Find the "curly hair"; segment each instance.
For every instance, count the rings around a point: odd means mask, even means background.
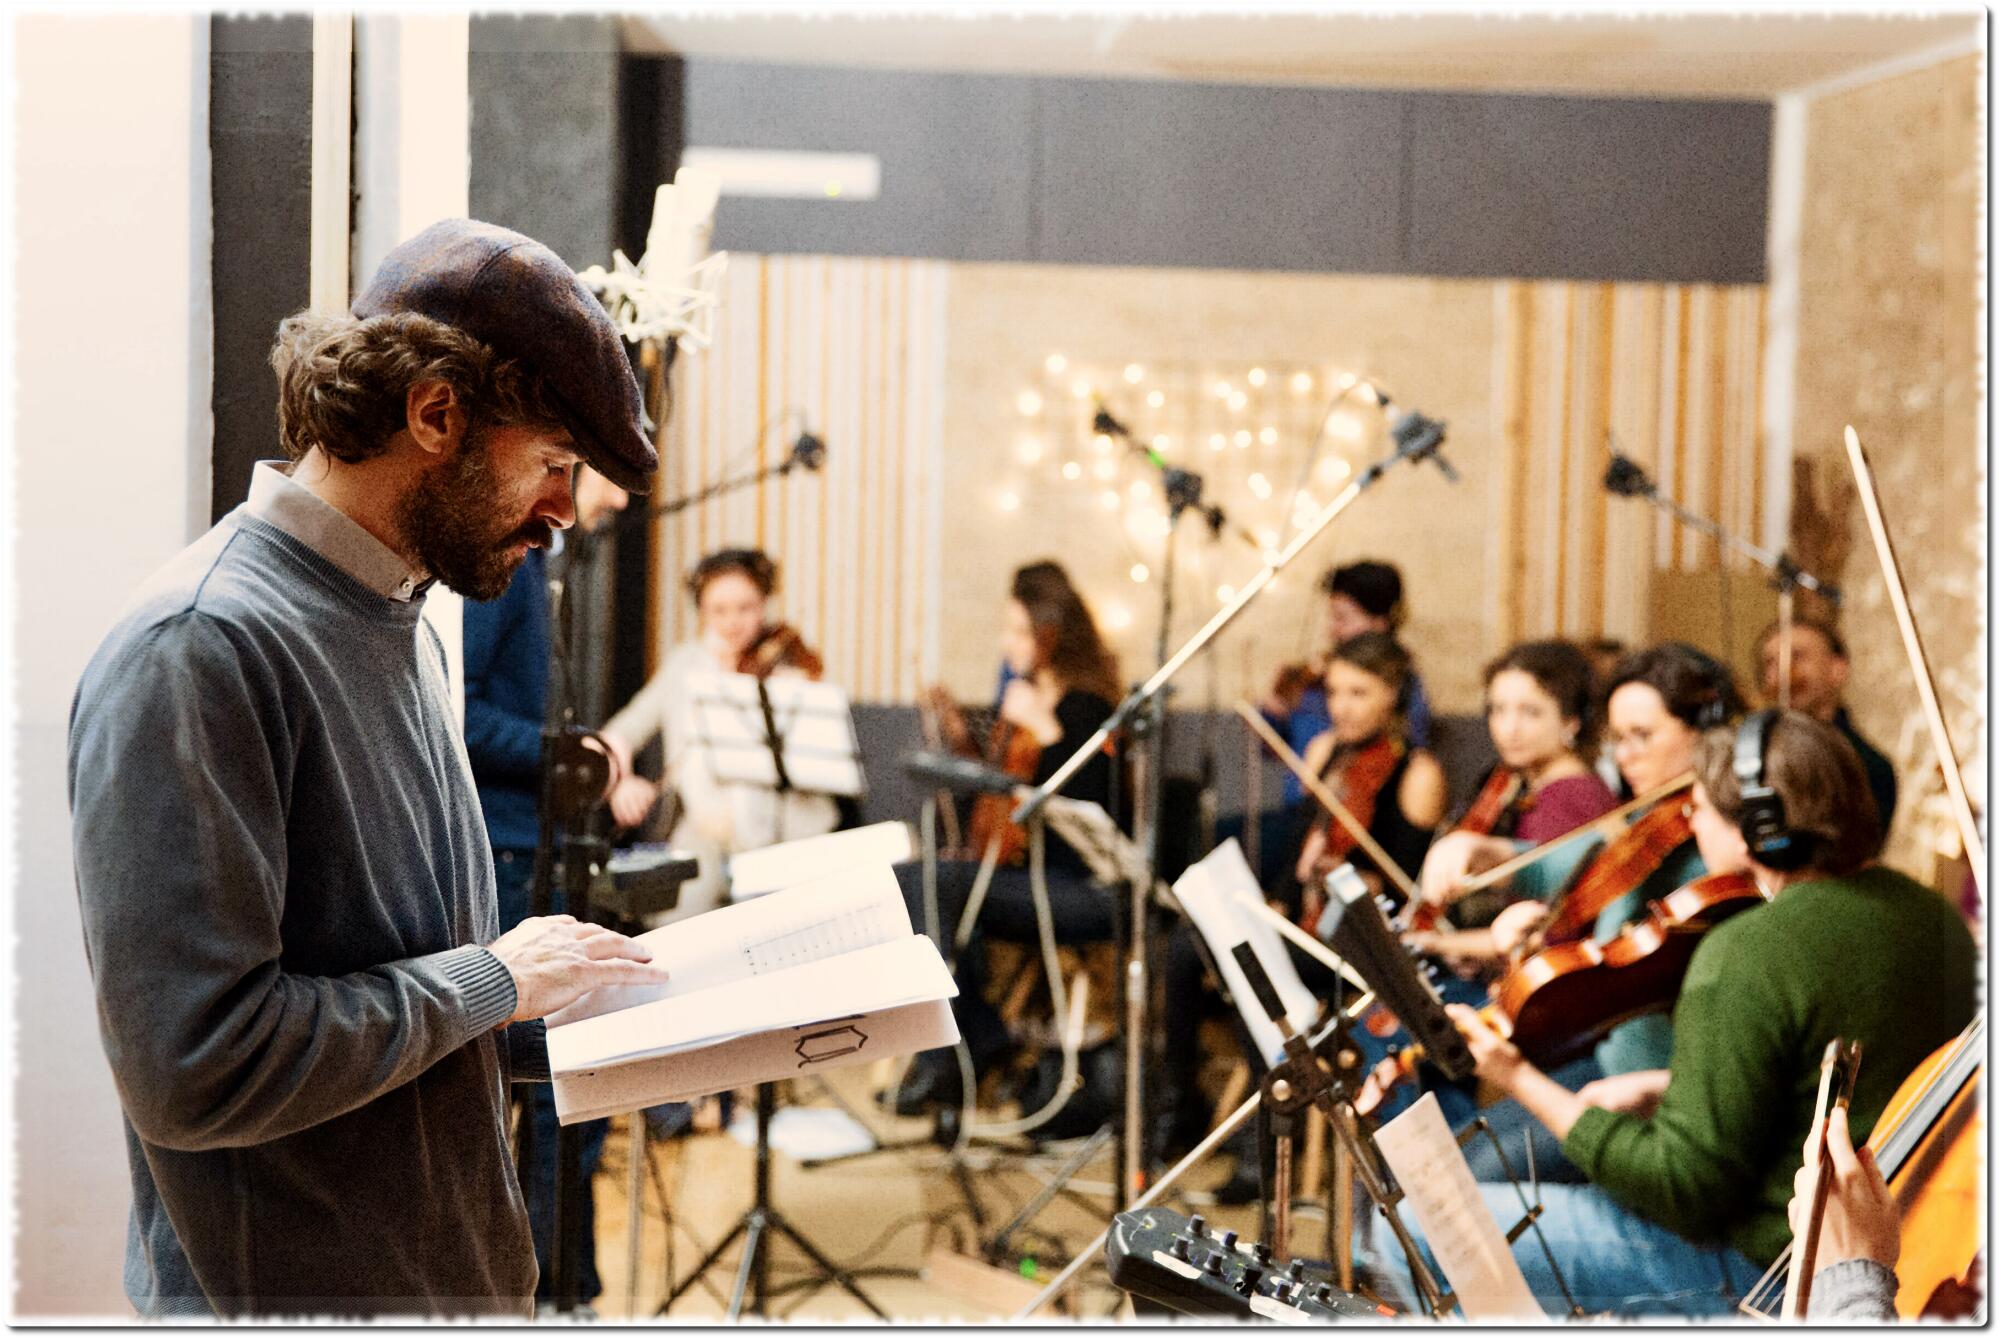
[[[282,320],[269,359],[279,381],[279,435],[286,454],[295,461],[316,446],[335,459],[354,464],[382,453],[393,436],[407,425],[407,392],[421,380],[441,380],[451,387],[472,424],[563,426],[563,418],[544,380],[519,361],[500,357],[486,344],[449,325],[415,313],[398,313],[369,318],[302,311]]]
[[[689,594],[698,604],[707,586],[720,577],[732,573],[741,575],[752,583],[763,597],[770,598],[778,587],[779,570],[777,564],[760,549],[732,548],[717,551],[704,556],[691,571],[686,582]]]
[[[1500,672],[1517,671],[1530,675],[1542,692],[1553,699],[1563,717],[1578,721],[1578,733],[1573,746],[1579,756],[1588,758],[1594,752],[1599,723],[1594,708],[1594,677],[1589,661],[1580,648],[1567,641],[1553,639],[1516,644],[1484,667],[1483,682],[1488,689]]]
[[[1122,695],[1117,659],[1103,641],[1089,609],[1060,564],[1042,560],[1016,569],[1010,585],[1010,594],[1027,612],[1042,659],[1067,689],[1078,689],[1115,703]]]

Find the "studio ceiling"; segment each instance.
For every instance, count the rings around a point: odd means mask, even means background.
[[[1413,14],[995,15],[696,17],[652,15],[627,20],[626,40],[634,49],[782,64],[817,64],[993,73],[1178,79],[1195,81],[1679,97],[1765,98],[1978,46],[1983,16],[1962,12],[1924,16],[1848,14],[1529,15],[1473,12]]]

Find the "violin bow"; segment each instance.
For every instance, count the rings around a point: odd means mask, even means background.
[[[1846,449],[1875,546],[1889,596],[1943,774],[1948,795],[1974,877],[1983,877],[1986,866],[1984,848],[1963,782],[1961,772],[1937,698],[1934,681],[1909,604],[1901,571],[1883,516],[1873,472],[1855,429],[1847,424],[1844,434]]]
[[[1378,869],[1414,903],[1419,895],[1415,882],[1376,841],[1322,781],[1311,773],[1302,760],[1270,726],[1257,709],[1247,702],[1238,701],[1236,711],[1266,745],[1377,865]]]
[[[1694,780],[1693,772],[1687,772],[1644,793],[1608,812],[1486,870],[1458,885],[1462,894],[1477,892],[1502,882],[1529,865],[1535,864],[1561,847],[1589,831],[1601,829],[1615,835],[1616,824],[1628,816],[1691,786]]]

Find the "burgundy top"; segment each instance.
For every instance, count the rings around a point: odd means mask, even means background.
[[[1617,808],[1617,799],[1593,771],[1579,775],[1550,782],[1534,795],[1532,805],[1519,821],[1513,834],[1515,840],[1537,845],[1558,837]]]

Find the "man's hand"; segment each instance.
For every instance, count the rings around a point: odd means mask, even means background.
[[[599,925],[580,922],[568,915],[528,918],[487,947],[509,970],[517,989],[517,1007],[509,1023],[540,1019],[559,1010],[599,986],[659,983],[668,979],[664,968],[653,965],[650,953],[636,941]]]
[[[1588,1105],[1619,1113],[1629,1114],[1642,1118],[1650,1117],[1657,1108],[1670,1076],[1668,1069],[1655,1069],[1610,1076],[1589,1082],[1578,1090],[1578,1096]]]
[[[1899,1209],[1869,1149],[1856,1150],[1852,1144],[1845,1107],[1835,1107],[1826,1124],[1826,1154],[1832,1163],[1833,1175],[1824,1212],[1815,1264],[1816,1270],[1845,1260],[1872,1259],[1893,1271],[1900,1255]],[[1807,1213],[1817,1171],[1810,1139],[1805,1149],[1805,1162],[1795,1176],[1794,1195],[1788,1207],[1788,1218],[1796,1241],[1805,1235]]]

